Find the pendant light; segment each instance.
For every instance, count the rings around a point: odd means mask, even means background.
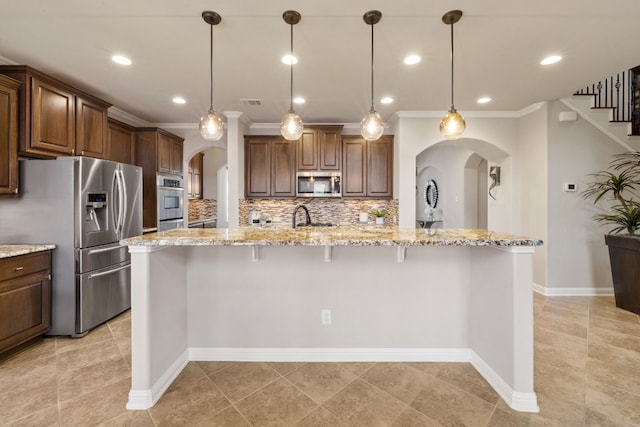
[[[451,106],[448,112],[440,123],[440,131],[443,137],[448,140],[458,139],[464,131],[466,126],[465,120],[461,114],[457,112],[454,106],[454,38],[453,25],[459,21],[463,14],[461,10],[453,10],[444,14],[442,18],[443,23],[451,26]]]
[[[290,108],[287,114],[283,118],[280,124],[280,132],[285,139],[294,141],[299,139],[303,132],[304,127],[301,118],[296,113],[293,107],[293,25],[297,24],[300,20],[301,16],[299,12],[292,10],[288,10],[283,13],[283,18],[286,23],[290,25]]]
[[[384,124],[380,116],[376,111],[374,107],[374,72],[373,68],[374,54],[374,25],[380,21],[382,15],[380,11],[372,10],[367,12],[363,15],[363,19],[366,24],[371,26],[371,103],[370,110],[361,122],[360,126],[361,134],[366,140],[374,141],[380,138],[384,131]]]
[[[222,136],[224,132],[224,126],[223,122],[213,109],[213,26],[218,25],[221,21],[221,17],[218,13],[211,11],[202,11],[202,17],[206,23],[210,25],[210,106],[207,115],[201,118],[199,125],[200,132],[203,138],[210,141],[218,141]]]

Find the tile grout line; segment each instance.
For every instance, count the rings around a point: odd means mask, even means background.
[[[266,362],[245,362],[248,363],[258,363],[267,365],[267,367],[278,375],[280,378],[277,378],[252,392],[245,396],[241,398],[236,402],[232,401],[216,383],[214,379],[207,374],[206,375],[212,382],[214,385],[229,402],[234,408],[249,424],[249,425],[253,426],[254,424],[249,421],[236,405],[236,404],[241,402],[272,384],[278,381],[282,376],[278,371],[268,366]],[[233,362],[228,366],[214,372],[220,372],[225,370],[238,363],[239,362]],[[224,409],[216,413],[216,416],[224,410]],[[227,406],[225,409],[229,407]]]

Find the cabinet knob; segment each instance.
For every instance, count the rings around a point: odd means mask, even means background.
[[[24,267],[20,266],[21,267],[17,267],[13,270],[17,272],[18,271],[20,271],[24,269]]]

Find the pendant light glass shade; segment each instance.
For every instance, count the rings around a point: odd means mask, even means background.
[[[451,106],[447,113],[440,123],[440,132],[443,137],[448,140],[458,139],[462,134],[466,127],[466,123],[462,115],[458,113],[454,106],[454,41],[453,24],[459,21],[462,16],[462,11],[458,10],[452,10],[443,15],[442,20],[446,25],[450,25],[451,31]]]
[[[372,10],[367,12],[363,15],[363,19],[366,24],[371,26],[371,103],[370,110],[361,122],[360,127],[361,134],[367,141],[374,141],[379,139],[382,135],[384,131],[384,124],[380,116],[376,111],[374,105],[374,70],[373,66],[374,60],[374,25],[380,21],[382,15],[380,11]]]
[[[280,124],[280,131],[282,136],[287,140],[295,141],[301,138],[304,129],[304,126],[302,121],[293,108],[293,67],[294,63],[293,58],[293,25],[297,24],[300,20],[301,16],[299,12],[292,10],[288,10],[283,13],[283,20],[290,25],[290,56],[292,59],[290,62],[290,109],[284,116]]]
[[[206,116],[202,117],[199,123],[199,130],[203,138],[207,140],[214,141],[218,141],[222,136],[224,132],[224,124],[220,117],[216,113],[212,108]]]
[[[367,115],[362,119],[360,126],[361,135],[367,140],[373,141],[379,139],[382,135],[384,131],[384,124],[381,118],[377,112],[372,108]]]
[[[448,111],[448,114],[440,121],[440,131],[443,137],[448,140],[458,139],[462,134],[466,127],[466,123],[464,119],[461,114],[454,109]]]
[[[303,122],[299,116],[294,112],[296,111],[291,110],[284,116],[280,124],[280,130],[281,134],[285,139],[290,140],[298,140],[302,135],[304,128]]]
[[[221,21],[220,15],[212,11],[203,11],[202,14],[203,20],[210,25],[210,106],[207,114],[200,119],[199,126],[199,130],[203,138],[209,141],[218,141],[222,136],[224,132],[224,124],[221,118],[216,113],[213,107],[213,26],[218,25]]]

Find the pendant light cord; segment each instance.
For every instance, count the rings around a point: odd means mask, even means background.
[[[371,27],[371,111],[375,110],[374,109],[374,25],[372,22]]]
[[[293,61],[294,63],[293,56],[293,24],[290,24],[290,111],[288,112],[293,112]]]
[[[454,35],[453,24],[454,23],[450,24],[451,30],[451,110],[455,112],[454,101]]]
[[[210,79],[211,77],[210,84],[210,112],[213,112],[213,26],[214,25],[210,24]]]

